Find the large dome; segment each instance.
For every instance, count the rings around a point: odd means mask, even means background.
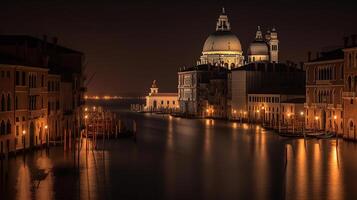
[[[212,34],[206,39],[205,44],[204,42],[203,52],[222,51],[237,51],[241,52],[242,50],[241,44],[237,36],[231,32],[229,31],[216,31],[216,32]]]
[[[269,49],[267,44],[265,43],[267,42],[261,41],[254,41],[254,43],[253,41],[249,47],[248,51],[248,55],[269,55]]]

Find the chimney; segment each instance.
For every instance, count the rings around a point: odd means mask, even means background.
[[[352,36],[351,34],[352,46],[356,46],[356,37],[357,35],[355,34],[353,34]]]
[[[349,46],[348,45],[349,38],[347,37],[342,38],[344,39],[344,46],[345,48]]]
[[[312,54],[310,50],[308,53],[308,59],[309,63],[311,60],[311,56]]]

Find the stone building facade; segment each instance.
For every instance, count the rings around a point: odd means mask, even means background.
[[[46,37],[40,39],[29,36],[22,36],[0,35],[0,94],[2,95],[0,100],[0,153],[4,153],[26,148],[38,146],[52,140],[63,138],[63,132],[70,130],[74,133],[79,133],[83,119],[82,112],[82,105],[84,105],[84,95],[85,89],[84,84],[83,67],[84,55],[80,52],[66,48],[57,44],[57,40],[55,37],[52,42],[48,42]]]
[[[357,49],[356,36],[352,36],[352,44],[347,44],[344,50],[344,63],[343,61],[344,69],[344,90],[343,94],[344,112],[344,129],[343,134],[344,138],[349,139],[357,140],[357,128],[356,130],[357,124]]]
[[[149,95],[144,98],[146,98],[145,111],[150,112],[163,112],[170,113],[175,112],[179,109],[178,94],[176,93],[159,93],[159,89],[157,85],[156,80],[154,80],[150,89],[150,91]]]
[[[267,127],[277,129],[281,126],[286,126],[291,125],[293,121],[297,121],[301,127],[304,117],[304,109],[305,95],[300,93],[295,94],[290,91],[280,91],[282,92],[268,93],[256,93],[248,94],[248,112],[238,112],[235,110],[233,115],[234,119],[246,118],[251,122],[260,123]]]
[[[213,66],[209,64],[199,65],[191,68],[183,69],[178,72],[178,99],[180,106],[180,113],[184,114],[188,116],[199,117],[227,118],[227,98],[228,91],[227,84],[228,70],[224,67],[217,66]]]
[[[305,72],[301,69],[294,66],[290,66],[285,64],[277,63],[262,62],[260,63],[251,63],[231,71],[231,82],[230,86],[231,96],[231,110],[228,111],[232,118],[238,119],[243,118],[246,122],[250,116],[243,114],[249,112],[248,104],[250,103],[248,97],[249,94],[279,94],[279,91],[289,91],[287,90],[295,91],[299,94],[304,94],[305,90]]]
[[[343,66],[344,62],[342,49],[338,49],[330,52],[323,53],[314,60],[305,63],[306,75],[306,102],[305,106],[306,118],[306,128],[308,129],[332,132],[338,132],[338,134],[343,134],[343,108],[342,95],[344,84],[344,71]]]

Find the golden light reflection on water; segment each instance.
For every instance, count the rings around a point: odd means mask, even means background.
[[[36,172],[35,176],[37,176],[37,183],[39,185],[35,185],[36,188],[37,186],[36,193],[36,199],[43,200],[53,199],[53,182],[54,180],[53,175],[50,170],[53,168],[52,162],[51,158],[50,160],[47,156],[41,156],[37,161],[37,166],[39,170],[39,171]]]
[[[255,159],[255,165],[254,170],[256,174],[255,181],[256,186],[256,190],[261,190],[259,191],[261,192],[257,193],[258,198],[256,199],[264,199],[264,197],[266,197],[268,191],[266,189],[269,183],[266,181],[270,179],[269,176],[270,176],[268,172],[270,170],[269,167],[269,162],[267,154],[268,150],[267,147],[266,138],[266,134],[259,133],[260,127],[256,125],[256,135],[254,135],[255,143],[255,156],[254,161]]]
[[[87,151],[83,148],[80,155],[82,166],[83,164],[83,169],[80,174],[80,196],[82,200],[87,199],[89,200],[94,199],[98,199],[97,194],[98,193],[97,189],[99,184],[98,183],[99,179],[98,178],[98,167],[100,167],[98,161],[97,155],[98,151],[93,151],[90,149]],[[93,146],[92,142],[88,140],[90,148],[92,146]]]
[[[339,154],[338,147],[334,146],[330,148],[330,149],[328,161],[328,168],[329,173],[327,182],[329,187],[328,194],[328,199],[338,199],[344,196],[342,187],[343,188],[344,188],[340,170],[339,165]]]
[[[21,200],[23,200],[30,199],[31,195],[31,175],[29,169],[27,165],[23,165],[19,167],[18,171],[17,184],[16,188],[22,192],[17,192],[17,196],[16,199]]]

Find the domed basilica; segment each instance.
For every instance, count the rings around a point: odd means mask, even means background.
[[[241,66],[248,63],[255,62],[273,62],[278,63],[278,44],[279,42],[275,28],[267,32],[264,37],[262,32],[259,26],[254,40],[250,45],[248,49],[248,56],[246,62],[244,57],[241,43],[239,39],[231,30],[231,26],[227,15],[224,8],[218,19],[216,27],[216,31],[210,35],[206,40],[203,47],[202,55],[198,64],[205,64],[220,65],[225,67],[229,69],[233,69]]]

